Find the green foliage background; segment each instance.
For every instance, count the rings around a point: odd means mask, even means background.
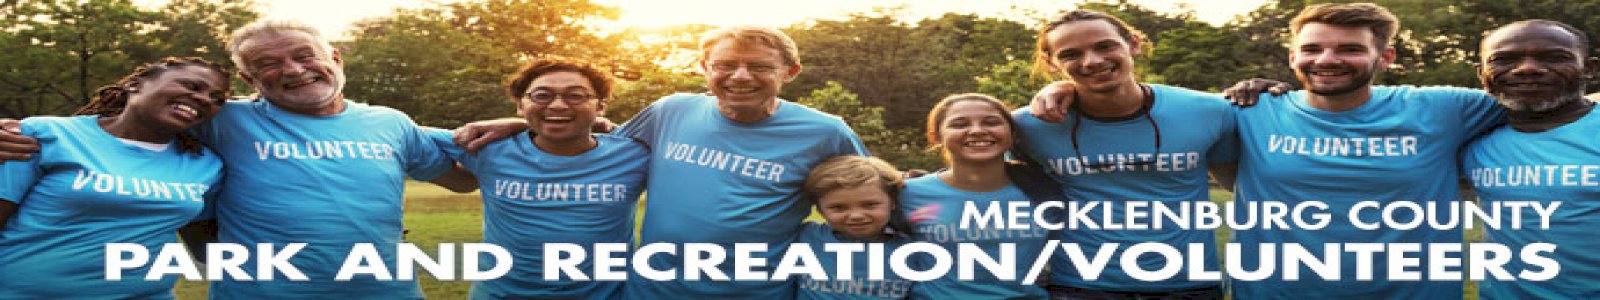
[[[988,93],[1019,107],[1047,80],[1032,76],[1036,29],[1057,13],[1072,8],[1098,9],[1121,17],[1151,37],[1150,53],[1139,57],[1136,67],[1141,80],[1216,92],[1241,79],[1257,77],[1293,82],[1285,50],[1288,20],[1306,5],[1331,1],[1275,0],[1220,26],[1199,21],[1192,12],[1162,13],[1124,0],[1065,3],[1060,7],[1015,8],[1009,17],[954,13],[918,20],[903,18],[905,7],[883,8],[783,27],[799,44],[805,72],[781,91],[784,98],[814,106],[849,120],[874,153],[904,168],[937,168],[940,160],[926,151],[922,135],[927,110],[944,95],[967,92]],[[524,60],[541,57],[567,57],[591,61],[611,69],[621,80],[606,115],[620,124],[658,98],[676,92],[705,92],[704,80],[697,71],[697,35],[714,27],[707,25],[604,31],[595,24],[616,19],[619,10],[585,0],[473,0],[395,11],[389,15],[360,22],[338,46],[345,59],[349,80],[345,92],[350,99],[398,108],[421,124],[449,128],[471,121],[514,116],[514,108],[500,84]],[[170,55],[203,57],[227,62],[224,43],[228,32],[261,16],[253,1],[176,0],[154,8],[134,5],[131,0],[0,0],[0,118],[71,113],[96,88],[114,81],[139,63]],[[1377,80],[1384,84],[1478,86],[1473,66],[1482,32],[1497,25],[1528,18],[1554,19],[1583,28],[1600,28],[1600,2],[1547,0],[1380,0],[1403,20],[1393,69]],[[249,88],[235,79],[235,94],[249,95]]]

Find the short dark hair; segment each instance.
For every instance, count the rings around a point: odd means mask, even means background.
[[[1500,26],[1485,32],[1484,37],[1486,38],[1494,33],[1502,30],[1519,26],[1548,26],[1558,28],[1566,31],[1577,37],[1579,52],[1585,57],[1590,57],[1592,51],[1587,33],[1571,25],[1558,21],[1543,19],[1530,19],[1528,20],[1523,20]]]
[[[605,101],[611,97],[614,81],[612,75],[587,62],[561,58],[539,58],[525,64],[515,73],[509,77],[504,84],[508,99],[515,103],[519,101],[533,80],[548,73],[565,71],[578,73],[586,79],[595,90],[595,97],[601,101]]]
[[[1381,49],[1388,47],[1389,43],[1397,34],[1400,23],[1396,16],[1383,7],[1372,3],[1334,3],[1313,5],[1305,8],[1290,23],[1292,34],[1297,36],[1305,25],[1309,23],[1322,23],[1336,26],[1357,27],[1366,27],[1374,34],[1374,46]]]

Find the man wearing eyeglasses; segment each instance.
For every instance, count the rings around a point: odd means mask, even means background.
[[[697,280],[686,280],[683,274],[701,271],[687,268],[683,258],[691,253],[651,255],[646,266],[631,266],[631,271],[646,268],[671,271],[677,278],[663,279],[632,272],[624,288],[625,299],[671,299],[694,297],[721,299],[793,299],[793,284],[787,281],[729,281],[736,259],[733,243],[758,243],[767,245],[764,252],[753,253],[755,259],[764,259],[770,267],[756,269],[770,271],[809,214],[812,204],[799,194],[805,176],[813,165],[836,155],[866,155],[866,150],[856,135],[840,118],[776,97],[782,85],[793,80],[802,71],[797,49],[790,37],[775,29],[760,27],[730,27],[709,32],[701,39],[701,67],[707,78],[710,94],[676,94],[659,99],[612,133],[642,141],[651,148],[646,205],[639,240],[642,245],[665,243],[678,247],[686,243],[709,243],[723,246],[727,260],[715,266],[719,274],[699,274]],[[470,141],[468,150],[479,141],[497,139],[526,127],[513,120],[469,125],[459,140]]]

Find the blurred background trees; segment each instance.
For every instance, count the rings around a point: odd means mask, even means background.
[[[922,140],[924,118],[932,103],[949,94],[982,91],[1020,107],[1045,80],[1030,75],[1037,28],[1060,11],[1080,7],[1116,14],[1152,37],[1151,53],[1137,59],[1140,80],[1216,92],[1243,78],[1260,77],[1293,82],[1285,49],[1288,19],[1306,5],[1328,1],[1275,0],[1221,25],[1202,22],[1189,12],[1165,13],[1124,1],[1082,1],[1055,7],[1028,7],[1030,20],[954,13],[923,19],[906,19],[901,8],[882,8],[829,19],[808,21],[781,28],[798,42],[805,72],[783,90],[782,97],[842,116],[860,133],[873,152],[905,168],[936,168],[939,164]],[[337,46],[344,55],[349,82],[345,91],[349,99],[394,107],[411,114],[421,124],[451,128],[470,121],[515,115],[500,83],[525,60],[551,56],[584,59],[606,66],[621,79],[606,116],[621,123],[658,98],[674,92],[704,93],[704,82],[697,70],[697,34],[715,28],[707,25],[683,25],[664,28],[607,29],[597,24],[617,19],[618,9],[583,0],[470,0],[402,10],[358,23]],[[13,118],[45,114],[65,114],[83,103],[94,88],[114,81],[140,63],[171,55],[198,56],[227,62],[224,43],[228,32],[261,16],[251,1],[176,0],[154,7],[136,5],[130,0],[0,0],[0,117]],[[1544,0],[1377,0],[1403,19],[1393,70],[1378,79],[1383,84],[1478,86],[1473,66],[1483,32],[1498,25],[1529,18],[1553,19],[1587,29],[1600,28],[1600,2]],[[235,79],[238,95],[251,92]]]

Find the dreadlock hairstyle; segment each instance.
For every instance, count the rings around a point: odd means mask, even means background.
[[[98,88],[88,103],[73,113],[73,115],[99,115],[105,117],[119,116],[128,104],[129,96],[126,86],[135,81],[155,78],[165,71],[180,67],[193,66],[211,69],[222,76],[224,87],[231,85],[229,73],[222,65],[197,57],[166,57],[158,61],[139,66],[132,72],[112,84]],[[181,151],[191,153],[201,153],[198,140],[188,132],[181,132],[177,138],[178,146]]]

